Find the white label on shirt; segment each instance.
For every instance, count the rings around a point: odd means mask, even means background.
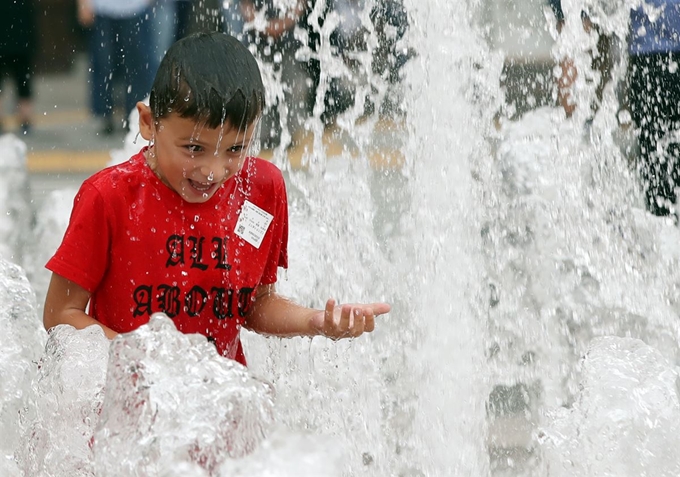
[[[273,219],[273,215],[255,205],[247,200],[245,200],[235,227],[235,234],[243,239],[258,249],[270,224]]]

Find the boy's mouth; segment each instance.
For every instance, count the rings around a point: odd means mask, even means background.
[[[189,179],[188,180],[189,184],[196,190],[199,192],[204,193],[209,191],[215,184],[216,183],[207,183],[199,182]]]

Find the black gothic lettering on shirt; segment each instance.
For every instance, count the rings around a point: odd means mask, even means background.
[[[226,318],[233,318],[233,314],[231,310],[232,307],[234,290],[217,287],[213,287],[211,290],[215,297],[213,301],[213,312],[216,318],[222,320]]]
[[[246,316],[253,302],[251,298],[256,288],[244,287],[238,290],[214,287],[208,292],[197,284],[187,291],[181,291],[180,287],[163,284],[155,286],[149,285],[140,285],[133,291],[133,299],[136,306],[133,312],[134,317],[145,315],[149,316],[157,312],[162,312],[171,318],[177,317],[182,310],[182,301],[184,305],[184,311],[191,317],[196,317],[207,311],[206,304],[212,300],[210,308],[214,317],[221,320],[234,318],[236,312],[241,319]],[[156,299],[154,304],[154,295]]]
[[[226,237],[223,239],[219,237],[213,237],[211,241],[215,246],[215,249],[211,257],[217,261],[216,268],[219,269],[223,269],[230,270],[232,266],[227,263],[227,249],[226,245],[228,241]]]
[[[252,302],[250,298],[253,294],[254,288],[248,288],[244,287],[239,290],[238,295],[238,309],[240,317],[244,317],[249,310]]]
[[[169,236],[166,242],[166,249],[168,256],[166,263],[167,268],[185,264],[185,250],[189,248],[189,258],[191,262],[190,267],[202,270],[207,270],[211,265],[205,262],[206,258],[204,255],[205,237],[188,236],[175,234]],[[213,237],[210,241],[213,249],[209,254],[208,261],[212,260],[214,269],[221,269],[230,270],[232,266],[227,263],[227,250],[228,238]]]
[[[200,237],[189,236],[186,241],[191,244],[191,253],[190,253],[192,260],[191,268],[197,268],[201,270],[206,270],[209,265],[202,263],[203,253],[203,245],[206,237]]]
[[[150,316],[152,313],[152,287],[143,285],[136,288],[133,294],[133,299],[136,305],[136,306],[133,312],[133,317],[137,317],[146,314]]]
[[[169,257],[166,263],[166,267],[176,266],[184,263],[184,236],[175,234],[170,236],[166,242],[166,249],[169,254]]]
[[[159,296],[158,294],[158,304],[161,311],[165,313],[168,317],[172,318],[176,316],[180,313],[180,299],[179,301],[180,290],[178,286],[160,285],[158,287]]]
[[[189,316],[194,317],[199,316],[208,300],[208,295],[206,291],[202,288],[196,285],[185,295],[185,303],[187,312]]]

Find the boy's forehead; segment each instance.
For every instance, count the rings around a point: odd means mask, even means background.
[[[213,128],[209,127],[206,120],[182,117],[175,113],[171,114],[159,120],[161,127],[164,123],[167,125],[171,125],[175,127],[177,133],[181,136],[186,135],[188,139],[199,139],[202,134],[208,133],[209,135],[220,134],[223,136],[231,136],[242,137],[250,134],[254,131],[255,123],[239,128],[235,127],[227,120],[220,126]]]

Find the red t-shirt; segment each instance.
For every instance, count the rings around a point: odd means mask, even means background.
[[[142,150],[128,162],[104,169],[85,181],[78,192],[62,244],[46,266],[51,271],[79,285],[91,293],[89,315],[118,333],[129,332],[148,322],[153,313],[162,312],[172,318],[178,329],[185,333],[201,333],[214,342],[220,354],[246,364],[238,334],[258,286],[277,282],[277,267],[287,267],[288,216],[285,184],[280,171],[272,164],[259,158],[247,158],[239,173],[227,181],[207,202],[200,204],[188,203],[161,182],[147,165]]]

